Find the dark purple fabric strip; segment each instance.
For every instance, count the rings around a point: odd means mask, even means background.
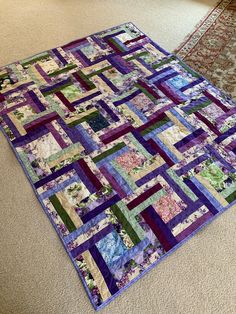
[[[93,246],[99,241],[102,239],[108,234],[114,230],[114,228],[112,224],[110,224],[104,228],[93,236],[87,240],[77,247],[70,251],[70,255],[71,254],[73,258],[75,258],[79,255],[88,250]]]
[[[207,221],[213,216],[211,212],[209,211],[199,218],[188,227],[179,234],[176,237],[177,241],[179,242],[183,240],[188,236],[191,234],[199,227]]]
[[[236,133],[236,126],[233,126],[233,127],[229,129],[225,132],[216,138],[214,141],[218,144],[225,140],[228,137]]]
[[[202,206],[202,201],[200,200],[198,200],[192,203],[192,204],[188,206],[178,214],[170,220],[167,224],[167,225],[169,229],[173,229],[175,227],[180,223],[184,222],[185,218],[186,219],[197,210]]]
[[[100,100],[98,103],[110,116],[113,120],[113,121],[118,122],[120,119],[119,118],[113,111],[105,102],[104,100]]]
[[[109,290],[112,295],[116,293],[119,290],[116,284],[116,282],[108,267],[101,254],[96,246],[94,246],[89,249],[89,250],[92,256],[103,276]]]
[[[141,214],[144,219],[150,227],[163,247],[165,251],[169,251],[172,248],[178,243],[176,239],[171,232],[167,226],[160,217],[152,206],[148,206]]]
[[[59,177],[64,174],[73,169],[73,165],[71,164],[69,165],[68,165],[55,172],[40,180],[35,183],[34,184],[34,185],[36,189],[49,182]]]
[[[37,105],[38,108],[41,112],[46,110],[45,106],[42,103],[37,96],[31,89],[29,92],[28,90],[28,94],[33,102]]]
[[[28,132],[27,134],[16,139],[12,141],[12,143],[14,146],[15,147],[19,147],[26,144],[31,142],[41,137],[49,132],[47,128],[46,127],[42,125],[43,126],[39,126],[38,128]]]
[[[90,220],[101,213],[102,212],[106,209],[115,204],[119,201],[120,201],[120,199],[119,195],[115,194],[117,195],[112,196],[109,200],[106,201],[102,204],[98,206],[94,209],[89,212],[83,216],[81,218],[84,224]]]
[[[131,210],[143,202],[155,193],[162,189],[162,187],[160,183],[157,183],[157,184],[150,188],[134,199],[129,203],[127,205],[128,209]]]
[[[176,174],[179,176],[181,176],[186,173],[190,170],[196,167],[197,165],[210,158],[209,155],[205,154],[203,155],[202,155],[198,157],[184,166],[179,169],[175,170]]]
[[[173,145],[178,149],[186,144],[200,135],[206,132],[201,128],[200,128],[196,130],[195,131],[188,135],[178,142],[177,142]]]
[[[190,179],[184,179],[184,182],[195,194],[202,202],[211,212],[214,215],[218,213],[218,211],[215,207],[210,201],[196,186]]]
[[[112,103],[116,106],[118,106],[124,103],[129,101],[135,97],[136,96],[140,94],[141,92],[139,89],[137,90],[131,94],[125,97],[120,100],[114,102]]]

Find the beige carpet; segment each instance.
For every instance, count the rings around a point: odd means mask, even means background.
[[[94,312],[75,270],[51,225],[38,202],[24,174],[8,144],[1,133],[0,138],[0,283],[0,314],[87,314]],[[144,0],[140,1],[120,0],[107,1],[103,0],[0,0],[0,66],[83,36],[130,20],[165,48],[171,50],[177,47],[186,35],[216,2],[215,0]],[[236,227],[235,210],[231,209],[222,215],[130,288],[100,313],[106,314],[153,314],[175,314],[236,313]]]

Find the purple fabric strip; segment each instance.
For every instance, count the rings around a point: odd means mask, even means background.
[[[31,90],[27,93],[31,100],[32,103],[32,100],[35,105],[36,105],[40,112],[45,111],[46,109],[45,107],[34,92]]]
[[[58,118],[60,119],[57,119],[57,121],[62,128],[67,134],[73,143],[75,143],[80,142],[80,138],[78,133],[76,129],[68,127],[68,126],[64,121],[62,118]]]
[[[19,147],[23,145],[27,144],[41,137],[49,132],[47,128],[44,126],[38,126],[36,130],[32,130],[28,132],[27,133],[27,134],[16,139],[12,141],[12,143],[14,146],[15,147]]]
[[[64,65],[62,66],[66,66],[68,63],[64,57],[62,56],[58,50],[59,49],[54,48],[56,49],[52,49],[52,51],[60,62]]]
[[[34,66],[35,68],[44,79],[49,85],[52,81],[50,77],[46,74],[40,65],[36,63]]]
[[[122,74],[125,74],[123,75],[130,73],[133,69],[130,64],[119,55],[116,55],[112,56],[108,56],[107,59],[110,63],[112,65]]]
[[[93,35],[89,37],[99,46],[103,49],[106,49],[106,45],[98,38],[97,39],[96,35]]]
[[[121,120],[120,119],[113,111],[105,102],[104,100],[100,100],[99,102],[98,100],[98,103],[110,116],[113,120],[113,121],[117,122]]]
[[[180,223],[181,223],[197,210],[202,206],[202,202],[201,200],[197,200],[197,201],[192,203],[192,204],[188,206],[182,211],[170,220],[167,224],[167,225],[169,229],[173,229],[175,227]]]
[[[177,170],[175,170],[176,174],[179,176],[181,176],[185,174],[190,170],[196,167],[197,165],[210,158],[207,154],[203,154],[205,155],[202,155],[198,157],[184,166]]]
[[[112,295],[116,293],[119,290],[116,284],[116,282],[111,273],[101,254],[96,246],[94,246],[89,249],[89,250],[92,256],[103,276],[109,290]]]
[[[170,90],[169,86],[164,82],[160,84],[157,87],[158,89],[172,101],[176,104],[178,105],[184,101],[187,100],[183,97],[181,97],[178,95],[172,90]]]
[[[192,190],[202,203],[203,204],[210,210],[213,215],[215,215],[219,212],[218,211],[215,207],[210,201],[196,186],[190,179],[184,179],[184,183]]]
[[[84,102],[92,99],[102,94],[100,93],[102,92],[98,91],[81,99],[73,102],[72,104],[71,102],[71,105],[76,106]]]
[[[173,235],[168,227],[163,221],[152,206],[148,206],[141,214],[142,216],[147,222],[158,239],[166,251],[168,251],[178,243],[176,239]]]
[[[84,252],[88,250],[93,246],[99,241],[102,239],[108,234],[114,230],[114,228],[112,224],[110,224],[97,233],[92,237],[87,240],[77,247],[70,251],[71,256],[74,258],[75,258]]]
[[[179,242],[183,240],[188,236],[191,234],[198,228],[212,217],[214,215],[209,211],[199,218],[188,227],[179,234],[176,236],[176,240]]]
[[[31,85],[32,85],[36,84],[32,81],[30,82],[21,84],[21,85],[15,88],[5,92],[1,92],[5,97],[19,91],[21,93],[23,93],[23,90],[27,88]]]
[[[74,164],[73,162],[73,167],[81,180],[84,184],[88,190],[91,194],[96,193],[97,190],[96,189],[92,183],[89,179],[86,174],[82,168],[79,164],[80,163],[75,162]]]
[[[193,147],[194,146],[199,145],[210,135],[206,132],[205,132],[196,138],[192,140],[183,146],[179,148],[179,150],[182,154],[183,153]]]
[[[142,59],[142,58],[138,57],[136,59],[140,64],[141,62],[142,66],[146,68],[146,69],[154,74],[155,72],[155,70],[147,63]]]
[[[180,198],[188,205],[192,205],[193,203],[192,199],[184,193],[184,192],[176,182],[171,178],[167,172],[163,172],[162,175],[162,176],[167,182]]]
[[[216,118],[216,124],[218,125],[222,125],[225,120],[226,119],[231,116],[235,114],[236,114],[236,107],[235,107],[231,109],[220,116]]]
[[[49,182],[56,179],[57,178],[71,170],[73,170],[73,165],[71,164],[68,165],[58,170],[44,178],[40,180],[35,183],[34,182],[34,186],[36,189]]]
[[[196,107],[201,104],[207,101],[208,100],[207,97],[202,97],[196,100],[190,101],[190,104],[180,108],[182,109],[180,110],[184,110],[182,111],[186,112],[195,107]]]
[[[186,90],[191,88],[197,85],[198,85],[204,81],[204,78],[201,77],[196,80],[190,83],[185,86],[184,86],[181,88],[180,89],[181,92],[187,91]]]
[[[98,206],[94,209],[89,212],[83,216],[81,218],[83,222],[84,223],[88,222],[88,221],[96,216],[102,212],[106,209],[115,204],[119,201],[120,201],[120,196],[116,194],[117,195],[112,196],[109,200],[106,201],[102,204]]]
[[[117,193],[120,197],[121,198],[125,198],[127,195],[125,191],[124,191],[120,185],[116,180],[110,173],[105,166],[98,168],[111,185],[112,187]]]
[[[60,146],[63,149],[67,147],[68,146],[63,139],[60,134],[54,127],[51,123],[49,123],[45,125],[49,131],[53,136],[54,138]]]
[[[10,129],[15,137],[16,138],[20,138],[21,136],[21,135],[18,130],[15,126],[13,122],[11,120],[8,115],[4,114],[6,115],[2,115],[2,117],[4,121]]]
[[[154,74],[147,77],[148,80],[150,80],[156,77],[157,76],[158,76],[166,72],[173,70],[173,68],[171,67],[165,67],[164,69],[157,71],[156,70]]]
[[[233,126],[221,135],[217,137],[214,141],[218,144],[225,140],[228,137],[236,133],[236,126]]]
[[[152,147],[140,134],[137,130],[133,130],[132,133],[133,135],[136,139],[147,151],[148,152],[152,155],[155,155],[156,153],[156,152]]]
[[[111,88],[111,90],[115,93],[119,92],[119,89],[108,79],[105,75],[101,73],[101,74],[98,75],[106,84],[107,85]]]
[[[177,76],[178,75],[180,75],[176,72],[174,72],[172,73],[167,75],[159,79],[155,80],[154,85],[158,87],[159,85],[160,84],[168,80]]]
[[[188,135],[178,142],[173,145],[178,149],[190,142],[192,140],[204,133],[206,132],[201,128],[200,128],[196,130],[195,131]]]
[[[43,93],[45,93],[53,91],[55,89],[62,87],[67,84],[70,83],[71,83],[71,78],[68,78],[68,79],[61,81],[53,85],[46,87],[42,88],[40,91]]]
[[[124,124],[119,126],[116,128],[110,129],[109,132],[104,134],[100,137],[103,142],[105,141],[108,142],[112,140],[110,139],[117,137],[117,134],[124,134],[128,132],[125,130],[130,130],[131,124],[128,122]]]
[[[236,172],[236,169],[229,163],[216,151],[214,147],[208,144],[207,143],[206,147],[212,156],[213,156],[221,162],[221,164],[225,166],[225,168],[234,173]]]
[[[86,67],[89,65],[87,63],[81,56],[77,51],[73,51],[71,52],[75,58],[79,60],[79,62],[84,66],[82,67]]]
[[[24,125],[24,127],[27,131],[37,127],[48,121],[51,121],[58,118],[58,113],[56,112],[52,112],[40,117]]]
[[[143,177],[137,181],[135,182],[138,187],[139,187],[145,184],[151,180],[151,179],[155,178],[159,175],[161,174],[169,168],[169,167],[166,163],[161,166],[157,168]]]
[[[139,89],[137,90],[131,94],[117,101],[116,101],[112,103],[116,106],[118,106],[124,103],[129,101],[135,97],[136,96],[140,94],[141,92]]]
[[[204,95],[218,106],[224,111],[227,112],[229,110],[220,100],[216,98],[211,94],[210,93],[209,91],[204,91]]]

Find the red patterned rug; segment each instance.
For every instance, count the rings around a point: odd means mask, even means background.
[[[197,25],[195,29],[176,50],[175,53],[194,69],[203,75],[215,85],[229,94],[234,98],[236,98],[236,0],[221,0],[214,9],[210,11],[204,19]]]

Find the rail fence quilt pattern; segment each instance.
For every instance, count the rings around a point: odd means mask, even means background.
[[[101,308],[140,277],[217,215],[235,204],[236,194],[236,137],[235,133],[236,109],[235,103],[174,55],[165,51],[131,23],[121,25],[11,64],[0,69],[0,111],[1,127],[31,183],[38,198],[53,225],[78,272],[95,310]]]

